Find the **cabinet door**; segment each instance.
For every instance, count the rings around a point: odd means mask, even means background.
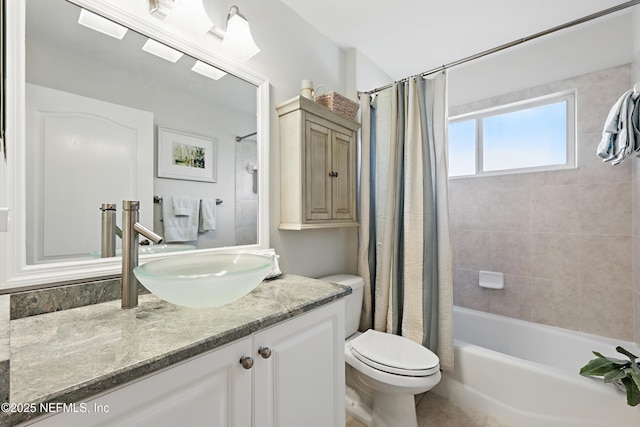
[[[350,220],[355,218],[355,193],[356,189],[355,180],[355,167],[356,163],[355,158],[355,146],[356,142],[353,133],[333,131],[332,136],[332,170],[334,173],[332,184],[332,194],[333,218],[341,220]]]
[[[331,219],[332,212],[331,199],[331,177],[329,174],[331,171],[331,138],[329,129],[316,123],[307,121],[305,128],[306,135],[305,154],[306,177],[305,178],[305,190],[306,220],[324,220]]]
[[[344,402],[344,302],[340,300],[299,317],[258,333],[254,337],[255,378],[254,385],[254,427],[311,427],[344,426],[345,421]],[[267,347],[272,351],[269,358],[264,359],[258,353],[259,347]]]
[[[239,363],[240,358],[251,353],[251,339],[247,338],[190,360],[183,363],[126,385],[99,397],[85,402],[87,413],[61,413],[38,421],[33,425],[39,427],[86,427],[90,426],[145,427],[205,426],[210,427],[251,427],[251,370],[245,370]],[[82,408],[78,402],[75,408]]]

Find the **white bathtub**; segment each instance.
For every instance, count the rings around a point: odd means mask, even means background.
[[[516,427],[640,427],[640,405],[632,407],[627,406],[625,393],[610,384],[604,384],[601,379],[587,378],[579,375],[580,368],[594,357],[591,351],[596,350],[607,356],[626,358],[615,351],[616,345],[621,345],[636,355],[640,355],[640,350],[635,344],[499,316],[464,308],[454,307],[455,373],[444,373],[440,384],[432,391],[457,403],[480,411],[505,424]]]

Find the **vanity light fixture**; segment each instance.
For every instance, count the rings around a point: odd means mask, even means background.
[[[210,19],[203,5],[203,0],[172,0],[168,2],[165,0],[150,0],[150,11],[156,10],[151,14],[163,20],[164,23],[185,33],[195,36],[201,36],[206,34],[214,25]],[[157,10],[154,6],[158,6]]]
[[[211,33],[222,39],[220,54],[241,63],[243,63],[261,51],[253,39],[246,17],[239,12],[238,6],[234,5],[229,9],[226,22],[226,30],[215,27],[204,8],[203,0],[149,0],[149,13],[162,20],[167,24],[188,33],[198,36]]]
[[[177,62],[183,55],[183,53],[169,47],[152,39],[148,39],[141,49],[147,52],[173,63]]]
[[[240,62],[244,62],[260,52],[260,50],[254,41],[251,33],[247,19],[239,12],[239,8],[234,5],[229,10],[227,18],[227,26],[222,41],[222,45],[223,53]]]
[[[172,8],[174,4],[175,0],[149,0],[149,13],[158,18],[162,20],[168,15]]]
[[[196,72],[202,75],[214,80],[218,80],[227,74],[227,73],[220,70],[219,69],[198,60],[197,60],[195,64],[192,68],[192,71]]]
[[[105,34],[120,40],[124,37],[128,30],[124,27],[112,21],[95,14],[84,9],[81,9],[80,15],[78,21],[79,24],[101,33]]]

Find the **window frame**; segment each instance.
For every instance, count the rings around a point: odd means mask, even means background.
[[[536,172],[577,169],[576,106],[577,93],[574,89],[509,103],[495,106],[453,116],[448,119],[447,127],[453,123],[471,120],[475,120],[475,170],[473,174],[449,176],[449,179],[464,178],[483,176],[503,175]],[[566,102],[566,162],[563,164],[513,168],[487,171],[483,170],[483,120],[486,118],[530,109],[562,102]],[[447,141],[447,150],[449,145]]]

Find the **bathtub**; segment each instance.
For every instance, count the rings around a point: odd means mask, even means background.
[[[441,381],[432,391],[454,402],[479,411],[501,422],[513,427],[640,427],[640,405],[632,407],[627,406],[625,393],[611,384],[604,384],[600,378],[587,378],[579,375],[580,368],[594,357],[591,350],[599,351],[606,356],[625,358],[614,350],[618,344],[640,357],[640,350],[635,344],[523,321],[463,308],[454,307],[455,368],[453,373],[444,373]]]

